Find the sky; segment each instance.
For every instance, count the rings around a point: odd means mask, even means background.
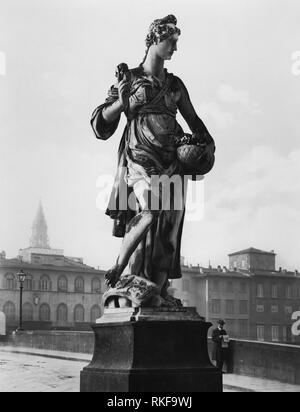
[[[146,34],[151,21],[174,13],[182,33],[178,43],[178,50],[166,65],[167,69],[181,78],[188,90],[194,107],[216,141],[216,165],[203,182],[192,182],[189,190],[194,190],[196,184],[204,187],[204,215],[199,221],[186,221],[183,232],[182,253],[188,263],[214,266],[228,264],[228,254],[238,250],[253,247],[277,253],[277,265],[291,270],[300,269],[299,238],[300,216],[300,116],[300,70],[295,70],[300,54],[299,0],[187,0],[183,1],[123,0],[1,0],[0,7],[0,226],[0,246],[10,258],[17,255],[19,249],[29,246],[31,227],[41,198],[44,207],[51,247],[64,249],[66,255],[83,257],[87,264],[105,269],[114,264],[122,240],[112,236],[112,222],[99,207],[99,188],[96,181],[104,175],[115,175],[117,163],[117,149],[125,123],[123,118],[116,133],[107,141],[96,140],[89,123],[93,109],[104,101],[109,88],[115,81],[114,74],[116,65],[123,61],[135,68],[144,56]],[[178,120],[187,133],[188,127],[179,114]]]

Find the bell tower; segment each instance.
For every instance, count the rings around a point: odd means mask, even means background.
[[[50,249],[49,242],[49,240],[47,232],[48,229],[41,201],[40,201],[36,216],[33,223],[32,228],[32,233],[30,241],[30,246],[31,248],[35,248]]]

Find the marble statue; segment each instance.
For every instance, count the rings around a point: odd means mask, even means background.
[[[178,76],[168,72],[164,66],[166,61],[170,60],[177,49],[177,43],[181,33],[174,15],[169,15],[164,18],[155,20],[150,26],[146,39],[146,52],[143,60],[138,67],[129,70],[125,62],[118,66],[116,72],[117,82],[110,88],[106,101],[94,110],[92,117],[91,124],[97,139],[108,140],[117,129],[122,112],[127,117],[127,123],[118,149],[118,169],[106,214],[114,220],[113,235],[123,239],[119,254],[115,263],[105,275],[108,288],[103,297],[105,306],[111,308],[145,306],[149,307],[172,308],[181,307],[181,301],[168,294],[169,279],[181,278],[180,248],[185,212],[185,199],[187,180],[183,177],[189,174],[193,180],[196,174],[204,175],[209,172],[214,164],[215,144],[206,127],[195,111],[184,83]],[[191,130],[192,134],[185,133],[175,118],[178,109]],[[164,187],[163,180],[167,185],[174,176],[178,179],[173,185],[167,196],[163,196]],[[173,207],[177,200],[181,200],[181,207]],[[166,177],[158,183],[153,177]],[[119,206],[124,203],[124,195],[126,207]]]

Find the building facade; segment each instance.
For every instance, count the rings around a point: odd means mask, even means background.
[[[290,272],[280,268],[276,271],[276,255],[274,251],[266,252],[252,248],[229,254],[229,267],[208,268],[182,265],[182,278],[173,280],[171,285],[175,296],[182,299],[184,306],[195,306],[199,314],[205,317],[208,321],[215,323],[220,317],[226,321],[226,328],[232,337],[238,338],[273,342],[296,343],[300,342],[300,338],[295,336],[291,332],[293,322],[292,317],[293,313],[300,310],[300,276],[297,270]]]
[[[104,288],[104,272],[84,264],[82,258],[77,258],[64,256],[63,250],[50,248],[47,233],[47,226],[42,207],[40,204],[32,229],[32,234],[30,242],[30,247],[20,250],[17,258],[7,259],[4,251],[0,255],[0,309],[5,313],[7,329],[8,331],[16,329],[19,323],[20,301],[20,292],[17,273],[22,269],[27,275],[24,284],[22,309],[24,328],[31,329],[71,329],[76,330],[89,329],[91,323],[101,316],[101,299]]]
[[[224,319],[232,337],[249,338],[250,334],[250,314],[249,310],[250,304],[250,293],[249,276],[241,272],[231,271],[224,267],[212,268],[194,267],[182,266],[182,279],[177,279],[172,281],[172,287],[174,291],[174,296],[182,299],[184,306],[193,306],[197,308],[197,312],[208,321],[215,325],[220,318]]]

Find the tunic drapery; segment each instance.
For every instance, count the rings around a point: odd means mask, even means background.
[[[121,139],[118,151],[118,168],[106,213],[114,220],[113,235],[119,237],[123,237],[131,219],[139,212],[147,207],[145,201],[154,190],[151,184],[151,175],[182,176],[182,188],[171,193],[171,197],[182,196],[183,207],[178,210],[165,210],[161,208],[158,219],[149,229],[131,256],[128,267],[129,273],[152,280],[155,272],[166,271],[170,279],[181,277],[180,256],[180,249],[185,210],[186,181],[183,177],[183,172],[176,156],[176,142],[185,134],[176,120],[177,107],[182,112],[192,131],[200,132],[206,142],[211,144],[212,139],[203,123],[195,113],[183,82],[165,69],[165,78],[164,83],[154,76],[145,74],[142,68],[131,69],[131,89],[127,114],[127,123]],[[119,98],[117,84],[110,88],[107,99],[93,112],[91,124],[97,138],[104,140],[108,139],[116,131],[121,117],[110,123],[106,122],[102,115],[102,110]]]

